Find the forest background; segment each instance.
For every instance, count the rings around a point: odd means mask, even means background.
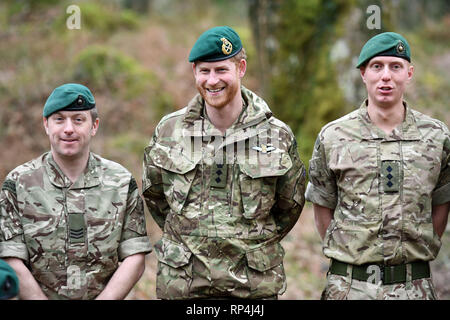
[[[17,166],[49,150],[49,143],[42,126],[42,108],[48,96],[55,87],[70,81],[87,85],[95,96],[101,121],[99,131],[93,142],[93,151],[128,168],[141,184],[143,149],[147,145],[156,125],[162,116],[185,106],[196,93],[191,66],[187,60],[191,48],[198,36],[208,28],[219,25],[230,25],[240,34],[248,55],[248,68],[243,84],[264,98],[278,118],[289,124],[296,135],[302,160],[307,166],[316,136],[323,125],[357,108],[365,97],[365,89],[355,66],[361,47],[372,36],[385,30],[403,33],[411,45],[415,75],[407,90],[406,99],[413,108],[450,124],[450,2],[445,0],[216,0],[179,1],[175,0],[115,0],[111,1],[1,0],[0,5],[0,145],[3,151],[0,155],[0,179]],[[321,242],[314,226],[311,205],[307,204],[298,223],[283,241],[288,287],[281,299],[319,299],[324,286],[328,262],[321,252]],[[434,284],[441,299],[450,299],[450,223],[442,239],[443,246],[437,260],[432,263]],[[146,272],[129,295],[127,299],[155,299],[156,257],[153,252],[146,256]],[[153,244],[161,237],[161,232],[146,210],[148,233]],[[70,29],[74,11],[66,11],[72,4],[80,9],[80,29]]]

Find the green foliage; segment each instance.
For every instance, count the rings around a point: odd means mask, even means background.
[[[87,31],[103,36],[111,35],[121,29],[128,30],[137,30],[140,26],[140,18],[138,14],[131,10],[120,10],[114,6],[107,4],[103,4],[100,2],[83,2],[75,4],[80,7],[81,25],[81,29]],[[70,14],[62,14],[64,15],[59,15],[54,24],[54,29],[59,30],[70,31],[65,27],[66,21]],[[61,6],[61,10],[66,10],[66,6]],[[67,6],[71,4],[68,2]]]
[[[112,138],[108,141],[107,148],[111,150],[119,150],[123,154],[136,156],[140,158],[142,155],[144,148],[148,145],[149,137],[141,136],[137,134],[132,132],[120,134]]]
[[[27,14],[32,11],[36,11],[41,9],[45,10],[52,6],[56,5],[61,1],[55,0],[3,0],[7,7],[8,16],[12,16],[18,14]]]
[[[336,72],[334,66],[330,61],[329,55],[339,20],[349,7],[351,3],[337,0],[332,1],[310,0],[300,1],[288,0],[283,2],[279,10],[280,24],[276,34],[279,45],[279,49],[275,56],[276,72],[272,79],[271,88],[271,106],[277,116],[288,124],[295,132],[299,133],[299,143],[302,159],[306,162],[310,157],[316,136],[320,129],[324,124],[337,118],[342,114],[345,103],[336,81]]]
[[[160,79],[151,71],[146,69],[137,61],[133,58],[109,46],[97,45],[92,45],[83,50],[74,60],[72,64],[71,71],[73,81],[85,84],[97,92],[103,92],[121,99],[136,103],[145,108],[151,108],[152,111],[151,118],[157,118],[172,110],[173,101],[170,95],[162,89],[162,84]]]
[[[83,50],[75,59],[73,69],[73,76],[74,80],[87,84],[98,89],[105,89],[112,92],[118,92],[125,91],[125,97],[130,98],[143,93],[157,81],[155,75],[141,67],[139,63],[134,59],[111,47],[99,45],[92,45]]]

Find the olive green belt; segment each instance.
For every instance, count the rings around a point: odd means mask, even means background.
[[[361,265],[353,265],[352,270],[352,278],[361,281],[368,281],[370,277],[374,275],[374,270],[379,270],[379,277],[383,284],[405,283],[407,276],[407,264],[395,265],[392,266],[375,264],[365,264]],[[421,261],[409,263],[411,266],[412,280],[430,277],[430,268],[428,262]],[[329,272],[336,275],[347,276],[347,268],[349,264],[332,259]]]

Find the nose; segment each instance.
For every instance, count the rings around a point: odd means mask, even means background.
[[[207,80],[207,84],[210,86],[214,86],[220,81],[216,74],[214,73],[216,72],[210,72],[210,73]]]
[[[382,80],[385,81],[387,81],[391,80],[391,70],[390,72],[389,68],[384,68],[382,76]]]
[[[67,135],[71,135],[74,131],[73,125],[71,119],[66,119],[66,120],[64,124],[64,133]]]

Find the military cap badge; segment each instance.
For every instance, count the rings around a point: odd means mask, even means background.
[[[397,45],[396,50],[398,54],[403,54],[403,53],[405,50],[404,44],[400,41],[399,42]]]
[[[227,55],[231,54],[232,50],[232,43],[225,38],[223,36],[220,40],[222,41],[222,52],[226,55]]]

